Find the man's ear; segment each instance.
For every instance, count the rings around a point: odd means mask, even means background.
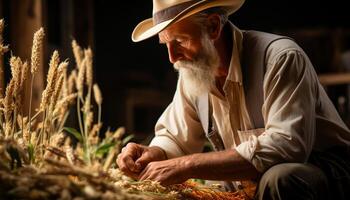
[[[219,15],[214,13],[208,16],[208,33],[211,39],[215,40],[219,38],[221,33],[221,22],[220,17]]]

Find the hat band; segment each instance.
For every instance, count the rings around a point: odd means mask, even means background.
[[[164,9],[153,14],[153,23],[154,25],[158,24],[162,22],[173,18],[185,9],[189,7],[195,3],[201,1],[199,0],[191,0],[193,1],[189,1],[172,6],[166,9]]]

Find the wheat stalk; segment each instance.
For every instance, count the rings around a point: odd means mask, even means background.
[[[67,85],[68,83],[68,93],[71,94],[74,92],[76,85],[77,73],[76,69],[72,70],[70,76],[69,74]]]
[[[53,95],[54,90],[57,77],[58,73],[57,74],[57,69],[59,62],[59,55],[57,51],[54,51],[54,52],[51,58],[50,62],[49,66],[50,65],[47,77],[47,84],[45,89],[42,94],[42,98],[40,106],[40,110],[45,110],[48,105],[52,95]]]
[[[87,62],[85,58],[84,58],[79,69],[76,81],[76,87],[78,91],[79,97],[82,98],[84,90],[84,80],[86,69],[86,62]]]
[[[93,81],[93,65],[92,60],[93,62],[92,55],[93,57],[92,52],[90,48],[88,48],[88,49],[84,51],[84,55],[86,60],[86,83],[88,87],[92,87]]]
[[[61,94],[65,74],[64,74],[67,68],[69,62],[65,61],[61,63],[60,64],[58,68],[57,76],[59,77],[54,88],[53,93],[51,97],[50,104],[50,112],[53,112],[54,108],[56,105]]]
[[[98,106],[98,124],[99,124],[103,123],[101,121],[102,105],[102,94],[97,84],[94,84],[93,88],[95,100]],[[99,130],[98,133],[99,135]]]
[[[34,80],[35,74],[39,67],[41,62],[41,58],[43,46],[43,41],[45,34],[43,28],[40,28],[34,35],[33,39],[33,43],[31,55],[31,79],[29,103],[29,107],[28,116],[29,120],[28,125],[28,134],[31,135],[31,130],[32,122],[31,118],[32,102],[33,90]]]
[[[11,125],[10,127],[11,121],[11,115],[13,110],[14,104],[13,97],[15,85],[15,81],[12,79],[11,78],[10,82],[6,88],[4,100],[3,104],[4,108],[5,126],[5,137],[10,136],[11,132]]]
[[[42,52],[43,46],[43,39],[45,35],[44,30],[45,29],[41,28],[36,32],[35,32],[33,40],[32,52],[31,59],[31,73],[34,74],[38,69],[40,65]]]
[[[83,52],[81,48],[74,39],[72,42],[72,46],[73,52],[78,69],[79,68],[80,68],[82,62],[83,56]]]
[[[21,59],[18,57],[11,57],[10,60],[11,72],[12,76],[12,80],[14,80],[14,94],[13,92],[14,97],[17,97],[19,94],[21,89],[20,85],[21,86],[22,71],[21,70],[22,64],[23,66]]]

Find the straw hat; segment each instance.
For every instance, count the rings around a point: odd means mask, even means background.
[[[199,12],[209,8],[216,7],[221,7],[227,10],[228,15],[232,14],[241,7],[245,0],[153,0],[153,17],[145,20],[139,23],[135,28],[132,34],[132,41],[137,42],[144,40],[153,36],[157,34],[172,24],[192,15]]]

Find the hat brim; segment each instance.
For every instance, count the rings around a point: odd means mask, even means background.
[[[158,25],[153,25],[153,19],[151,18],[145,20],[139,23],[135,28],[132,33],[132,42],[138,42],[147,39],[157,34],[169,26],[177,22],[194,14],[209,8],[214,7],[222,7],[227,10],[228,14],[231,14],[238,10],[243,4],[245,0],[217,0],[213,1],[207,0],[203,0],[194,4],[181,12],[173,18],[157,24]]]

